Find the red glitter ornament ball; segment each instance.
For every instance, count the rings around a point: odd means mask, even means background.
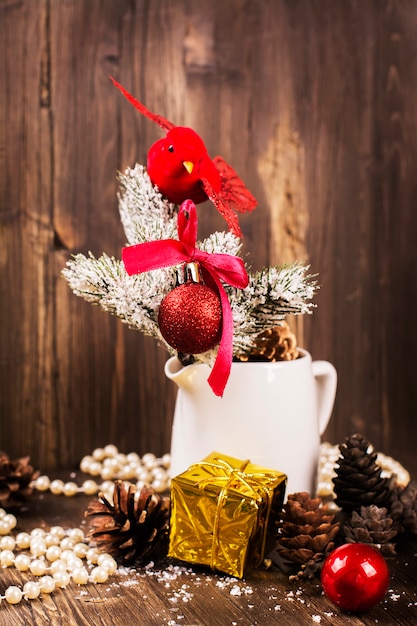
[[[173,289],[162,301],[159,309],[158,322],[161,334],[170,346],[185,354],[198,354],[206,351],[216,346],[220,342],[222,317],[221,305],[218,295],[211,289],[204,284],[190,281]]]
[[[379,602],[386,594],[389,584],[389,570],[385,560],[378,551],[368,545],[360,543],[343,544],[330,553],[323,565],[321,576],[323,591],[333,603],[344,611],[357,612],[365,611]]]

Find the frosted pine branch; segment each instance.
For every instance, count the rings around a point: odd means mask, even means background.
[[[100,306],[103,310],[116,316],[132,328],[158,339],[171,354],[175,351],[162,339],[157,322],[159,306],[162,300],[175,286],[175,267],[152,271],[139,275],[129,276],[122,262],[105,254],[97,258],[90,252],[88,255],[78,254],[71,259],[62,273],[74,293],[89,302]],[[243,291],[224,284],[230,302],[234,323],[233,354],[240,355],[250,352],[255,337],[264,330],[273,326],[289,314],[300,314],[311,313],[313,306],[312,300],[318,287],[314,277],[308,274],[309,267],[298,263],[289,266],[267,268],[259,272],[249,275],[249,284]],[[119,176],[121,187],[119,198],[119,210],[127,240],[131,244],[170,238],[177,239],[177,208],[165,199],[152,184],[144,167],[137,165]],[[209,253],[221,253],[239,256],[241,249],[241,241],[229,232],[215,232],[203,241],[197,244],[198,248]],[[196,356],[196,361],[212,363],[216,354],[216,349]]]
[[[305,265],[295,263],[287,266],[268,268],[249,276],[249,286],[242,290],[227,287],[229,299],[233,313],[234,325],[234,355],[249,353],[256,335],[273,326],[290,314],[296,315],[310,313],[314,307],[312,300],[318,287],[315,277],[307,274],[309,267]]]
[[[74,293],[89,302],[100,306],[103,310],[116,316],[131,327],[147,335],[153,336],[162,340],[157,322],[158,310],[163,297],[175,286],[175,271],[171,268],[154,271],[139,275],[129,276],[126,271],[122,262],[104,254],[97,259],[90,252],[89,255],[78,254],[68,262],[62,273]]]
[[[240,239],[230,232],[221,232],[212,233],[208,238],[197,244],[198,248],[210,254],[216,253],[227,254],[234,256],[239,256],[242,246]]]
[[[90,253],[87,257],[79,253],[68,263],[62,274],[75,294],[94,304],[98,305],[104,310],[118,317],[132,328],[159,339],[172,354],[173,350],[165,343],[160,333],[157,321],[159,307],[163,297],[175,287],[175,269],[156,270],[139,275],[128,276],[121,261],[104,255],[97,259]],[[247,288],[241,290],[225,285],[231,305],[234,323],[234,334],[233,349],[234,355],[241,355],[249,352],[257,334],[272,326],[290,314],[310,313],[314,305],[311,301],[317,287],[312,277],[306,275],[308,267],[296,264],[291,266],[280,268],[270,268],[249,276],[250,280]],[[196,356],[196,360],[204,362],[212,362],[215,351]]]
[[[127,168],[124,173],[118,176],[121,187],[121,191],[118,196],[120,217],[128,243],[133,244],[169,238],[177,239],[177,215],[176,206],[170,203],[160,193],[156,187],[152,185],[146,170],[142,165],[137,164],[133,169]]]

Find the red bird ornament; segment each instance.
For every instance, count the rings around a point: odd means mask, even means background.
[[[206,201],[209,198],[226,221],[231,232],[238,237],[242,236],[236,212],[251,212],[258,203],[231,166],[220,155],[211,159],[200,136],[192,128],[176,126],[161,116],[150,111],[114,79],[110,77],[113,83],[139,112],[156,123],[166,131],[166,136],[153,144],[148,151],[147,169],[151,181],[170,202],[180,204],[189,198],[196,204]]]

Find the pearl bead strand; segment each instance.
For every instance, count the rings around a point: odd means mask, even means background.
[[[112,498],[114,486],[114,480],[120,479],[126,482],[135,484],[138,492],[145,486],[152,487],[157,494],[167,491],[170,485],[169,469],[170,465],[170,457],[168,453],[159,458],[152,453],[146,453],[141,457],[133,452],[126,454],[120,453],[116,445],[110,444],[102,448],[96,448],[91,454],[83,457],[80,464],[80,469],[83,473],[88,474],[94,478],[100,477],[102,482],[100,483],[93,479],[86,479],[80,487],[73,481],[64,482],[58,479],[52,480],[46,475],[41,475],[32,482],[32,487],[41,492],[49,491],[55,495],[64,495],[68,497],[72,497],[80,493],[92,496],[102,491],[108,499]]]
[[[42,528],[36,528],[29,532],[19,532],[13,537],[11,533],[18,523],[15,515],[7,514],[5,510],[0,508],[0,519],[2,531],[0,541],[0,567],[5,568],[13,567],[20,572],[29,572],[39,580],[26,581],[22,588],[16,585],[9,586],[0,597],[0,603],[4,600],[10,604],[19,604],[23,599],[34,600],[45,594],[49,594],[59,588],[64,588],[72,582],[78,585],[85,585],[89,583],[99,584],[107,581],[109,577],[117,571],[117,563],[111,555],[101,552],[97,549],[89,546],[81,529],[73,528],[65,530],[60,526],[53,526],[48,531]]]

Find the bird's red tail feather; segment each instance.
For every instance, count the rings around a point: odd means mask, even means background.
[[[163,117],[159,115],[152,112],[127,91],[126,89],[111,76],[109,76],[115,87],[117,87],[130,103],[142,114],[159,125],[163,129],[167,131],[171,130],[175,125]]]

